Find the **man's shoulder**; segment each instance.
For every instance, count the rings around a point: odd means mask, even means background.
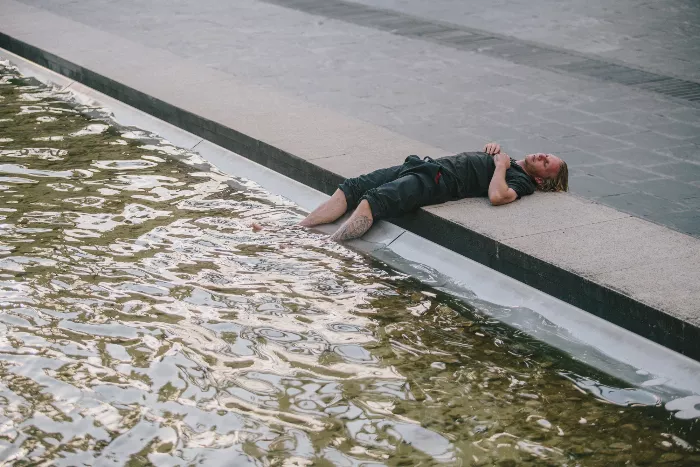
[[[519,197],[531,194],[536,191],[536,184],[532,177],[526,173],[524,169],[515,161],[511,159],[511,166],[506,171],[506,182],[510,188],[513,188]]]

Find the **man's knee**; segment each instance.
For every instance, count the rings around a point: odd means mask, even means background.
[[[357,205],[359,203],[360,199],[363,194],[360,190],[360,188],[355,180],[356,179],[346,179],[338,188],[333,195],[335,197],[341,197],[345,200],[347,209],[354,209]]]
[[[388,194],[385,189],[377,188],[366,191],[359,202],[366,201],[369,208],[372,214],[373,219],[378,219],[390,217],[395,217],[399,215],[397,209],[398,204],[396,199],[392,199],[392,197],[386,195]]]
[[[355,212],[371,219],[375,218],[372,208],[369,202],[365,197],[359,203],[357,209],[356,207]]]
[[[335,192],[332,194],[331,198],[335,200],[341,200],[347,202],[347,197],[345,193],[339,188],[337,188]]]
[[[384,218],[397,217],[406,213],[411,212],[422,206],[430,204],[434,204],[434,191],[431,185],[434,182],[426,177],[416,174],[409,174],[393,182],[384,185],[376,189],[367,191],[363,197],[368,200],[371,207],[376,218]]]

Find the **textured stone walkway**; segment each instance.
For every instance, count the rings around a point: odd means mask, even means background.
[[[456,3],[386,0],[363,0],[360,4],[335,0],[149,1],[120,1],[22,0],[27,3],[147,46],[163,49],[201,65],[274,89],[451,152],[478,148],[490,140],[500,141],[515,158],[528,152],[541,151],[559,153],[570,163],[573,193],[695,236],[700,236],[700,70],[700,4],[687,0],[673,0],[662,4],[597,0],[595,5],[564,7],[553,1]]]
[[[666,74],[700,82],[700,62],[697,57],[700,46],[700,7],[695,0],[640,1],[636,0],[591,0],[584,2],[563,2],[556,0],[472,0],[468,2],[457,2],[450,0],[355,0],[359,3],[375,7],[401,11],[416,16],[484,30],[527,41],[596,56],[661,74]]]

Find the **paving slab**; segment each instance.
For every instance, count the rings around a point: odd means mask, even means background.
[[[700,318],[697,313],[698,305],[700,301],[700,277],[697,266],[697,249],[691,247],[679,257],[658,259],[652,263],[646,263],[642,266],[635,266],[630,268],[594,274],[593,278],[601,283],[620,290],[629,290],[638,289],[637,296],[650,305],[656,307],[666,306],[670,302],[684,320],[696,326],[700,326]],[[687,292],[681,294],[677,292],[680,287]]]
[[[700,221],[700,203],[693,207],[692,206],[689,210],[679,211],[659,212],[659,211],[649,214],[650,219],[656,222],[662,222],[666,225],[673,225],[676,229],[681,230],[690,229],[696,222]],[[696,197],[696,203],[698,200]]]
[[[486,199],[480,198],[467,199],[424,208],[428,211],[500,241],[525,237],[593,225],[614,220],[630,218],[628,214],[587,200],[560,193],[537,193],[522,199],[517,203],[501,206],[496,209]],[[552,218],[558,219],[556,225],[551,222]]]
[[[662,213],[666,216],[677,212],[683,214],[688,213],[688,206],[685,202],[683,203],[671,201],[639,191],[631,191],[628,193],[618,194],[605,197],[606,204],[625,212],[629,212],[633,211],[637,213],[641,212],[644,217],[653,217]],[[632,186],[629,188],[633,189],[636,187]]]
[[[629,216],[616,219],[568,228],[558,228],[546,232],[506,239],[503,243],[549,262],[554,263],[588,277],[609,272],[657,264],[663,261],[700,253],[699,245],[695,239],[640,219]],[[697,309],[697,303],[687,299],[684,308],[689,311]]]
[[[0,10],[13,12],[11,21],[0,17],[0,44],[89,86],[312,187],[330,194],[342,178],[399,162],[409,154],[441,156],[451,149],[472,150],[479,148],[446,146],[431,130],[416,137],[415,129],[427,126],[462,135],[472,144],[479,136],[505,134],[511,147],[529,151],[548,147],[579,158],[571,167],[573,192],[586,192],[587,200],[566,194],[538,194],[499,209],[482,200],[468,200],[425,209],[396,220],[398,230],[371,234],[385,242],[403,228],[698,360],[700,355],[696,280],[674,279],[680,273],[695,279],[700,267],[700,239],[598,204],[608,197],[637,192],[677,202],[692,200],[696,182],[666,171],[656,179],[634,179],[636,165],[644,165],[643,177],[668,163],[698,164],[695,139],[667,138],[649,148],[637,145],[655,135],[654,126],[694,118],[692,102],[647,95],[638,89],[540,69],[502,54],[511,48],[499,47],[501,58],[476,48],[458,49],[421,39],[425,29],[413,27],[403,36],[253,0],[233,4],[211,0],[195,5],[178,4],[178,15],[192,19],[192,34],[181,34],[186,21],[168,22],[171,6],[167,1],[142,4],[144,18],[131,23],[133,2],[58,2],[0,0]],[[627,185],[575,171],[613,162],[629,168]],[[618,95],[635,108],[641,119],[608,109],[574,108]],[[689,201],[672,214],[685,216],[685,223],[669,219],[668,224],[700,236],[700,219],[696,219],[697,208]],[[636,129],[630,134],[608,136],[580,125],[609,121]],[[650,291],[649,267],[667,275],[658,295]],[[465,111],[472,99],[481,110],[474,116]],[[539,124],[544,121],[560,124],[560,133]],[[660,112],[649,106],[650,99],[666,104]],[[498,122],[499,111],[512,112],[506,121]],[[547,84],[529,93],[528,83]],[[54,39],[64,31],[65,39]]]
[[[648,149],[635,147],[635,148],[620,149],[608,150],[599,152],[598,155],[612,161],[622,161],[629,165],[644,167],[683,161],[683,154],[687,155],[688,159],[693,163],[696,156],[695,152],[696,150],[694,146],[684,147],[673,146],[664,148],[659,151],[652,151]]]
[[[626,163],[613,162],[608,164],[600,164],[593,166],[578,169],[578,171],[586,174],[600,177],[612,182],[619,182],[623,183],[630,182],[637,182],[663,178],[658,172],[658,167],[656,166],[652,169],[637,168],[633,165],[626,164]]]
[[[601,200],[606,199],[611,196],[632,193],[639,191],[630,185],[624,185],[620,183],[607,180],[601,177],[585,173],[584,171],[578,170],[569,175],[570,191],[574,194],[581,196],[593,198],[598,195]],[[636,210],[634,214],[639,214]]]

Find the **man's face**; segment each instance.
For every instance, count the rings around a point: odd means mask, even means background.
[[[537,153],[535,154],[530,154],[525,157],[526,169],[528,173],[536,177],[539,177],[544,179],[553,178],[558,174],[562,162],[560,158],[551,154]]]

